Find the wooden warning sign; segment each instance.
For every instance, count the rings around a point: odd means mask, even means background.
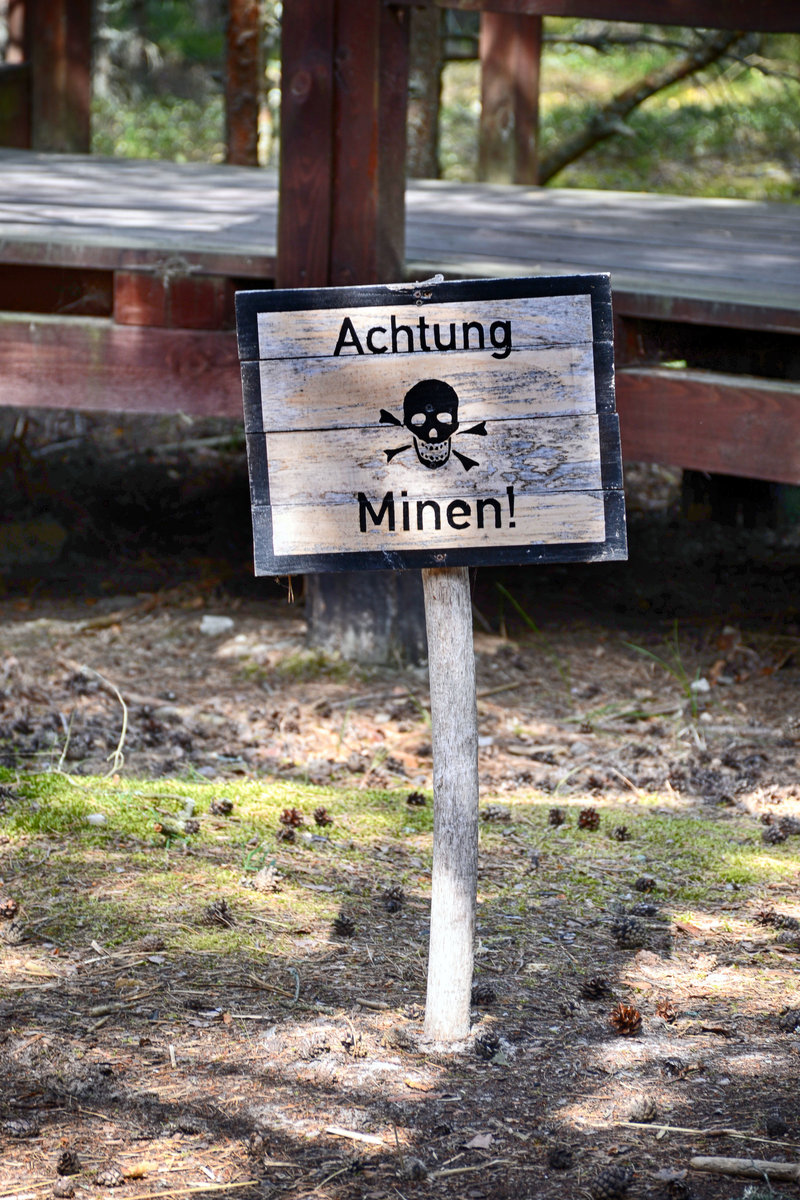
[[[619,429],[614,406],[611,304],[607,275],[434,283],[422,285],[238,292],[237,321],[242,374],[257,574],[620,559],[626,555]]]

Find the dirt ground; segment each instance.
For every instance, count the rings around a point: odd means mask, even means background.
[[[364,909],[403,871],[419,883],[399,913],[378,908],[352,938],[294,927],[296,974],[254,984],[237,957],[171,955],[169,939],[120,947],[59,946],[31,928],[25,942],[4,944],[0,993],[0,1197],[49,1196],[59,1156],[75,1150],[84,1170],[70,1179],[79,1198],[209,1195],[252,1197],[525,1197],[562,1200],[583,1196],[739,1198],[748,1180],[688,1169],[693,1155],[800,1161],[800,931],[800,835],[799,709],[800,539],[793,533],[688,524],[677,512],[674,475],[644,468],[630,471],[630,563],[477,573],[475,584],[482,830],[476,979],[485,991],[474,1011],[476,1039],[453,1050],[427,1046],[422,1037],[425,972],[425,871],[402,842],[381,848],[371,875],[310,849],[302,866],[279,846],[277,864],[307,889],[345,893]],[[432,787],[424,668],[351,668],[308,653],[302,601],[287,603],[286,581],[255,581],[250,574],[247,496],[241,453],[215,428],[152,446],[109,430],[29,432],[16,426],[7,437],[0,470],[7,496],[0,591],[0,765],[9,770],[0,805],[7,812],[27,774],[65,766],[76,775],[102,773],[121,741],[121,695],[127,710],[122,776],[209,782],[272,779],[409,794]],[[762,888],[723,884],[692,914],[671,904],[668,865],[656,881],[651,936],[642,948],[620,946],[608,930],[614,913],[571,909],[558,882],[559,850],[535,814],[562,805],[571,821],[587,805],[620,823],[655,795],[666,809],[726,824],[732,842],[753,841],[788,818],[789,838],[762,847],[783,866]],[[4,893],[22,892],[31,870],[51,871],[55,889],[84,886],[57,873],[58,846],[33,838],[25,846],[0,833]],[[644,855],[612,856],[605,831],[592,868],[607,880],[618,872],[620,903],[648,902],[631,889]],[[170,997],[102,1012],[102,1002],[123,996],[127,978],[154,981]],[[639,1007],[644,1025],[638,1036],[616,1036],[607,1015],[616,1002]],[[499,883],[528,898],[524,916],[489,902]],[[774,1182],[751,1195],[797,1196],[798,1183]],[[600,975],[609,983],[608,996],[586,994],[586,981]],[[119,1168],[118,1187],[101,1180],[111,1160]]]

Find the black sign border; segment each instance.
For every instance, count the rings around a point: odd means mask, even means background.
[[[615,405],[613,351],[613,324],[610,280],[607,274],[451,281],[344,288],[280,289],[237,292],[235,299],[253,528],[255,569],[257,575],[309,574],[324,572],[491,565],[507,565],[624,560],[627,556],[626,523],[618,420]],[[263,312],[378,306],[419,308],[431,303],[551,297],[566,295],[590,295],[591,301],[596,409],[600,428],[601,478],[605,507],[606,537],[603,542],[537,543],[439,550],[361,551],[307,555],[274,555],[267,457],[263,434],[257,317]]]

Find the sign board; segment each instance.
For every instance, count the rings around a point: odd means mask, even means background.
[[[614,408],[611,300],[607,275],[440,282],[430,284],[239,292],[236,298],[257,574],[270,574],[621,559],[627,555],[618,418]]]

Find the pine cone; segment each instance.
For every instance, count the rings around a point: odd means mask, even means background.
[[[660,911],[657,905],[650,902],[638,902],[630,907],[630,914],[635,916],[653,920],[659,919],[661,915]]]
[[[296,828],[304,825],[304,818],[301,812],[296,808],[292,807],[283,810],[279,818],[280,825]]]
[[[648,934],[647,929],[641,920],[634,916],[623,914],[614,919],[610,927],[612,935],[619,948],[636,948],[646,945]]]
[[[224,898],[220,898],[208,906],[204,911],[204,923],[213,924],[217,924],[228,927],[234,926],[236,922],[235,918]]]
[[[220,797],[212,800],[209,807],[209,811],[215,815],[230,815],[233,810],[233,803],[229,799]]]
[[[26,923],[21,918],[17,917],[11,920],[3,922],[0,926],[0,938],[9,945],[20,945],[26,940],[28,935]]]
[[[75,1194],[75,1186],[71,1179],[62,1176],[55,1179],[51,1189],[54,1200],[70,1200]]]
[[[634,881],[633,887],[640,892],[647,893],[657,890],[657,881],[651,876],[642,876]]]
[[[547,1164],[551,1169],[560,1170],[567,1170],[573,1165],[573,1151],[569,1146],[557,1145],[550,1148],[547,1153]]]
[[[783,1138],[788,1131],[788,1125],[782,1113],[778,1109],[768,1113],[765,1119],[765,1125],[766,1131],[769,1137],[778,1139]]]
[[[426,805],[426,798],[420,791],[413,791],[406,796],[406,804],[413,807],[422,807]]]
[[[633,1006],[619,1003],[609,1016],[609,1022],[620,1036],[637,1036],[641,1030],[642,1020],[640,1012]]]
[[[296,833],[294,827],[290,826],[280,826],[275,833],[276,841],[290,844],[294,844],[296,841]]]
[[[502,806],[496,805],[488,805],[480,811],[481,820],[485,822],[508,822],[512,819],[510,810]]]
[[[593,976],[585,979],[582,985],[581,994],[583,998],[591,1000],[598,1000],[607,998],[611,996],[612,990],[607,980],[601,976]]]
[[[596,831],[600,825],[600,815],[594,807],[588,807],[581,810],[578,817],[578,828],[590,831]]]
[[[677,1010],[673,1002],[669,998],[663,997],[658,1000],[656,1007],[656,1015],[663,1019],[666,1023],[671,1023],[675,1021],[677,1017]]]
[[[95,1177],[95,1181],[98,1186],[105,1187],[120,1187],[125,1185],[125,1177],[121,1169],[116,1164],[112,1163],[98,1171]]]
[[[800,835],[800,819],[789,816],[784,816],[779,819],[778,824],[779,828],[788,836]]]
[[[483,1060],[491,1061],[500,1050],[501,1046],[500,1040],[497,1034],[490,1030],[481,1031],[475,1036],[474,1047],[477,1056]]]
[[[496,999],[496,993],[494,988],[489,984],[481,981],[473,983],[471,991],[471,1005],[481,1007],[487,1007],[494,1003]]]
[[[626,842],[632,840],[632,835],[627,826],[623,824],[614,828],[611,833],[611,837],[619,842]]]
[[[558,807],[554,807],[549,810],[548,817],[548,823],[550,826],[557,827],[565,823],[566,817],[564,810]]]
[[[760,925],[767,927],[776,925],[777,921],[777,913],[773,910],[760,910],[755,916],[755,922]]]
[[[343,937],[352,937],[355,932],[355,924],[351,918],[344,912],[340,912],[332,923],[333,932],[337,935]]]
[[[800,922],[798,919],[786,914],[777,914],[774,923],[776,928],[786,930],[796,930],[800,929]]]
[[[155,953],[165,948],[165,941],[160,935],[153,933],[143,935],[138,944],[139,949],[146,953]]]
[[[780,825],[771,824],[766,827],[762,833],[762,841],[768,844],[779,844],[785,842],[788,836],[786,832],[782,829]]]
[[[781,1015],[778,1023],[780,1029],[784,1032],[791,1033],[800,1028],[800,1008],[794,1008],[788,1010]]]
[[[76,1151],[69,1149],[65,1149],[60,1155],[56,1163],[56,1171],[59,1175],[66,1176],[80,1173],[82,1168],[80,1159]]]
[[[630,1186],[633,1178],[634,1171],[628,1164],[620,1164],[607,1167],[600,1171],[590,1185],[590,1193],[594,1200],[616,1200],[624,1195]]]
[[[628,1120],[637,1123],[649,1123],[655,1120],[658,1115],[658,1107],[656,1102],[653,1097],[647,1096],[643,1096],[634,1101],[628,1113]]]
[[[12,920],[16,915],[18,911],[18,904],[16,900],[9,896],[2,896],[0,899],[0,920]]]
[[[326,827],[333,824],[333,819],[330,815],[326,807],[320,806],[315,809],[313,813],[314,820],[317,826],[322,827]]]
[[[405,894],[403,888],[397,885],[384,890],[382,898],[383,904],[387,912],[391,913],[395,913],[400,911],[405,901]]]

